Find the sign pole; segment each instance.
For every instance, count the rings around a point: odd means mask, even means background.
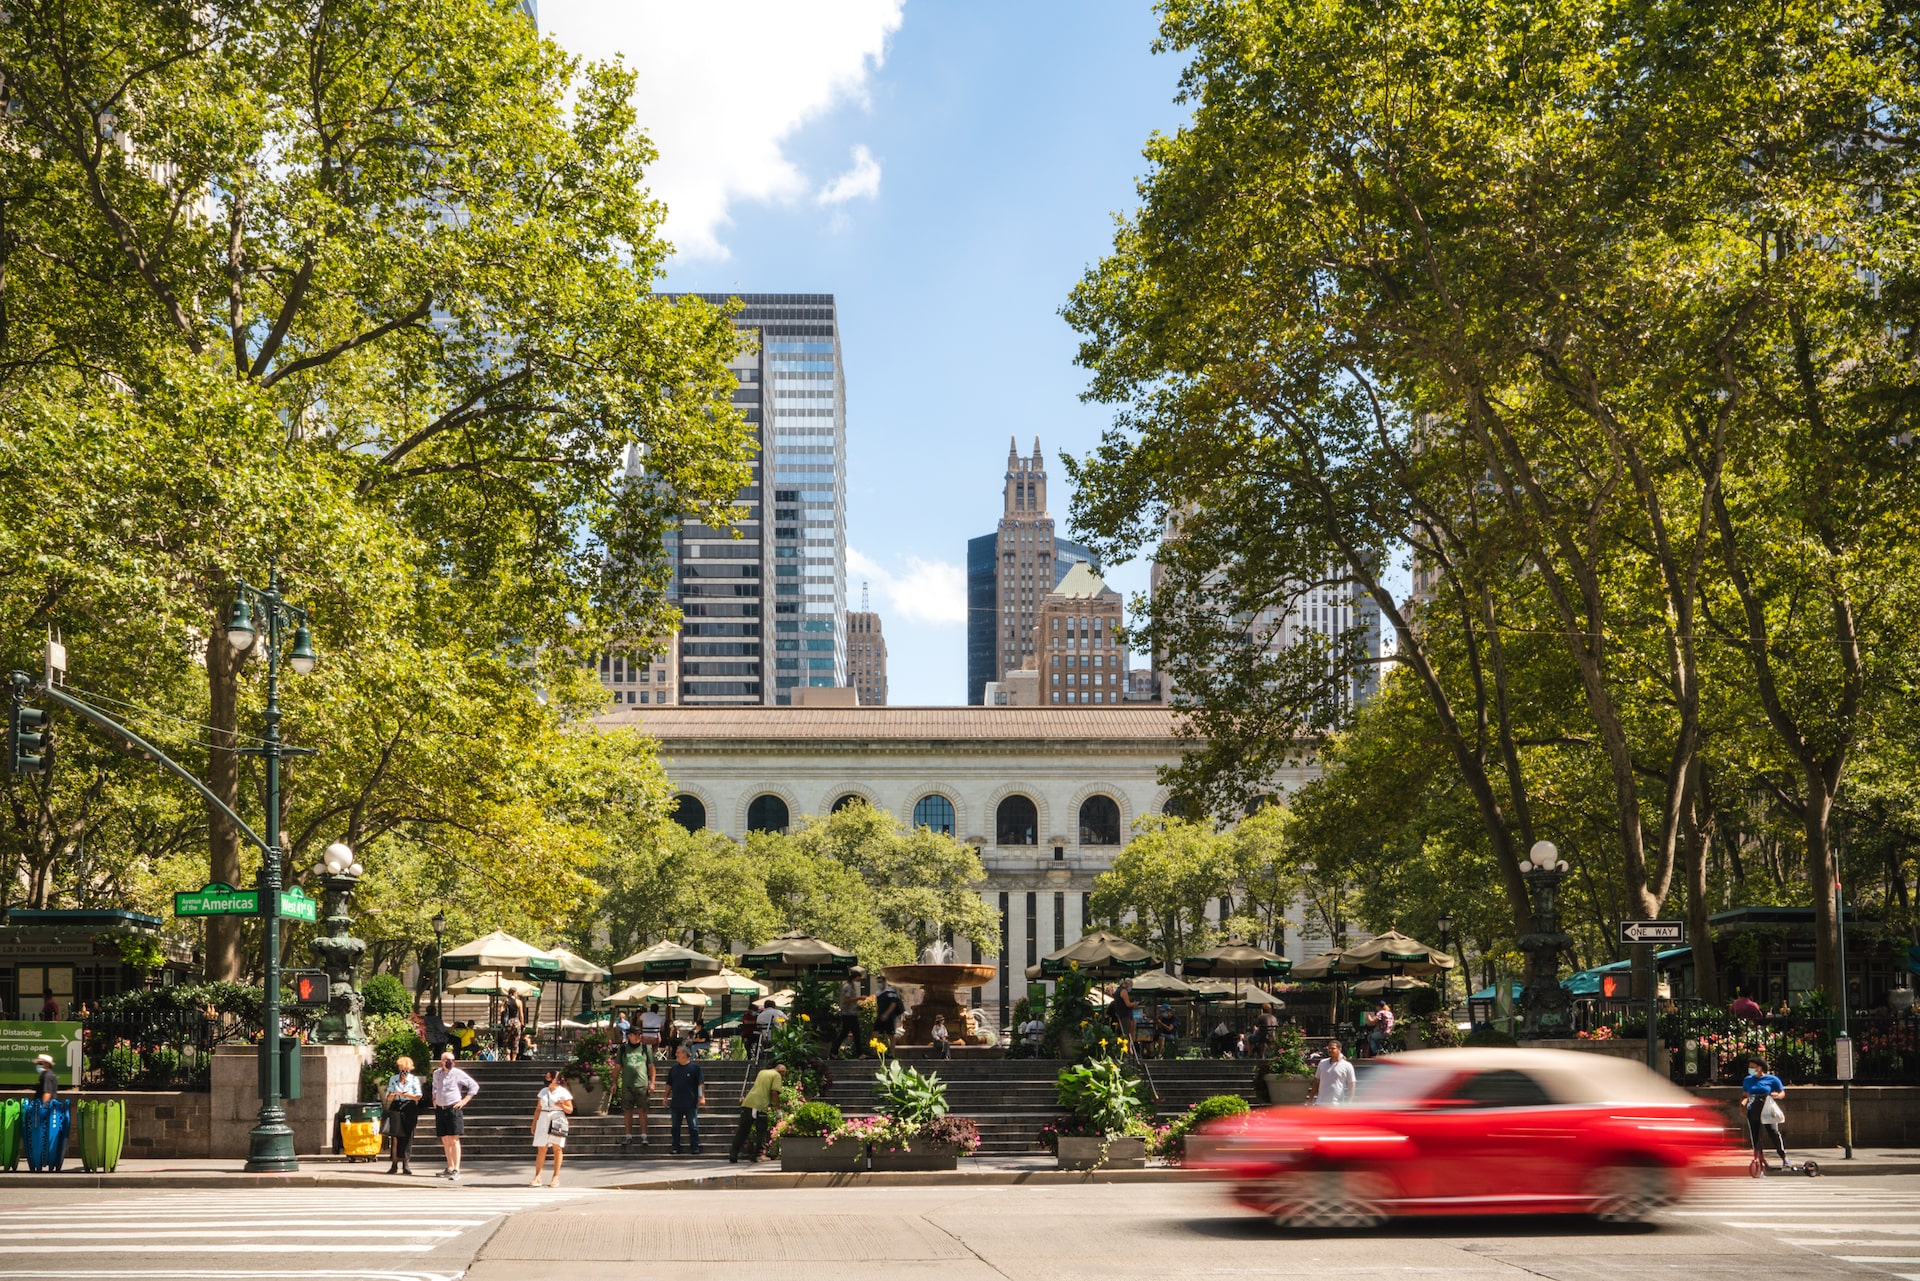
[[[1658,1060],[1658,973],[1657,965],[1658,943],[1650,942],[1643,945],[1646,949],[1647,1003],[1646,1066],[1661,1076]]]
[[[1834,885],[1838,947],[1839,990],[1837,994],[1840,1024],[1836,1042],[1836,1065],[1842,1088],[1843,1118],[1843,1160],[1854,1159],[1853,1131],[1850,1094],[1851,1080],[1854,1074],[1853,1056],[1849,1030],[1849,993],[1845,955],[1845,913],[1842,881],[1837,876]]]

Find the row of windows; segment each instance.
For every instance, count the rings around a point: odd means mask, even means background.
[[[1096,703],[1116,704],[1120,701],[1118,693],[1108,692],[1103,699],[1099,692],[1067,692],[1064,698],[1060,692],[1056,691],[1052,695],[1051,703],[1060,704]]]
[[[1031,798],[1017,794],[1002,800],[995,815],[995,844],[1037,846],[1038,821],[1037,806]],[[1079,844],[1087,846],[1118,846],[1121,842],[1120,806],[1110,796],[1096,795],[1085,800],[1079,810]],[[956,810],[950,799],[939,793],[931,793],[917,800],[912,813],[912,824],[949,836],[954,835]],[[790,824],[790,809],[780,797],[763,793],[748,804],[747,827],[750,832],[784,832]],[[695,796],[677,795],[673,818],[690,832],[702,830],[708,822],[704,805]],[[850,793],[839,797],[831,808],[833,813],[864,801],[860,796]]]

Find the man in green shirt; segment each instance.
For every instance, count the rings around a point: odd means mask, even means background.
[[[634,1138],[635,1116],[639,1117],[639,1131],[642,1147],[650,1146],[648,1127],[651,1095],[656,1085],[656,1074],[652,1048],[642,1043],[642,1029],[636,1025],[628,1029],[625,1042],[619,1049],[622,1080],[622,1105],[625,1115],[625,1132],[621,1142],[622,1148],[630,1146]]]
[[[758,1072],[752,1086],[741,1100],[739,1118],[730,1151],[729,1162],[738,1163],[743,1149],[751,1139],[752,1160],[762,1160],[769,1134],[770,1112],[779,1101],[786,1069],[784,1063]]]

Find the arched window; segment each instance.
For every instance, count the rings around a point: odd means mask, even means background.
[[[831,812],[836,813],[856,805],[865,804],[865,798],[856,794],[845,794],[838,798],[831,807]]]
[[[1037,808],[1032,800],[1022,795],[1012,795],[1001,802],[996,813],[996,845],[1037,845]]]
[[[1255,797],[1245,806],[1244,813],[1246,817],[1251,817],[1267,807],[1278,803],[1276,797],[1270,794],[1264,794]]]
[[[747,816],[747,827],[749,832],[785,832],[789,822],[789,812],[786,803],[777,796],[764,794],[755,798],[749,805]]]
[[[1175,796],[1169,798],[1163,807],[1162,813],[1168,817],[1185,820],[1191,820],[1193,816],[1193,809],[1190,803],[1183,797]]]
[[[674,821],[690,832],[697,832],[705,828],[707,819],[704,805],[698,798],[687,794],[681,794],[675,797]]]
[[[1112,846],[1121,844],[1119,807],[1112,798],[1102,795],[1089,797],[1082,805],[1079,814],[1080,844],[1086,846]]]
[[[926,827],[939,834],[950,836],[954,835],[955,810],[950,800],[942,795],[935,793],[923,797],[915,804],[912,815],[912,823],[915,828]]]

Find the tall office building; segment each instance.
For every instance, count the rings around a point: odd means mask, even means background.
[[[1032,639],[1039,679],[1038,701],[1050,705],[1120,705],[1127,687],[1128,654],[1116,635],[1123,625],[1123,597],[1087,565],[1077,563],[1040,604]]]
[[[700,294],[707,301],[722,305],[737,296],[742,304],[735,323],[756,333],[758,349],[732,362],[738,386],[733,399],[755,432],[758,450],[749,484],[737,498],[744,515],[733,530],[714,530],[690,521],[677,532],[675,590],[683,615],[679,693],[683,705],[790,705],[795,688],[847,685],[845,389],[834,297],[829,294]]]
[[[863,590],[863,609],[847,614],[849,680],[857,691],[859,706],[886,706],[888,701],[887,650],[880,616],[866,608]]]
[[[1003,490],[1003,514],[997,532],[968,540],[968,704],[981,705],[987,683],[1000,681],[1034,657],[1032,641],[1038,601],[1059,585],[1075,565],[1083,564],[1098,573],[1098,564],[1089,548],[1055,535],[1045,499],[1047,478],[1040,443],[1036,437],[1032,457],[1021,457],[1011,439]]]

